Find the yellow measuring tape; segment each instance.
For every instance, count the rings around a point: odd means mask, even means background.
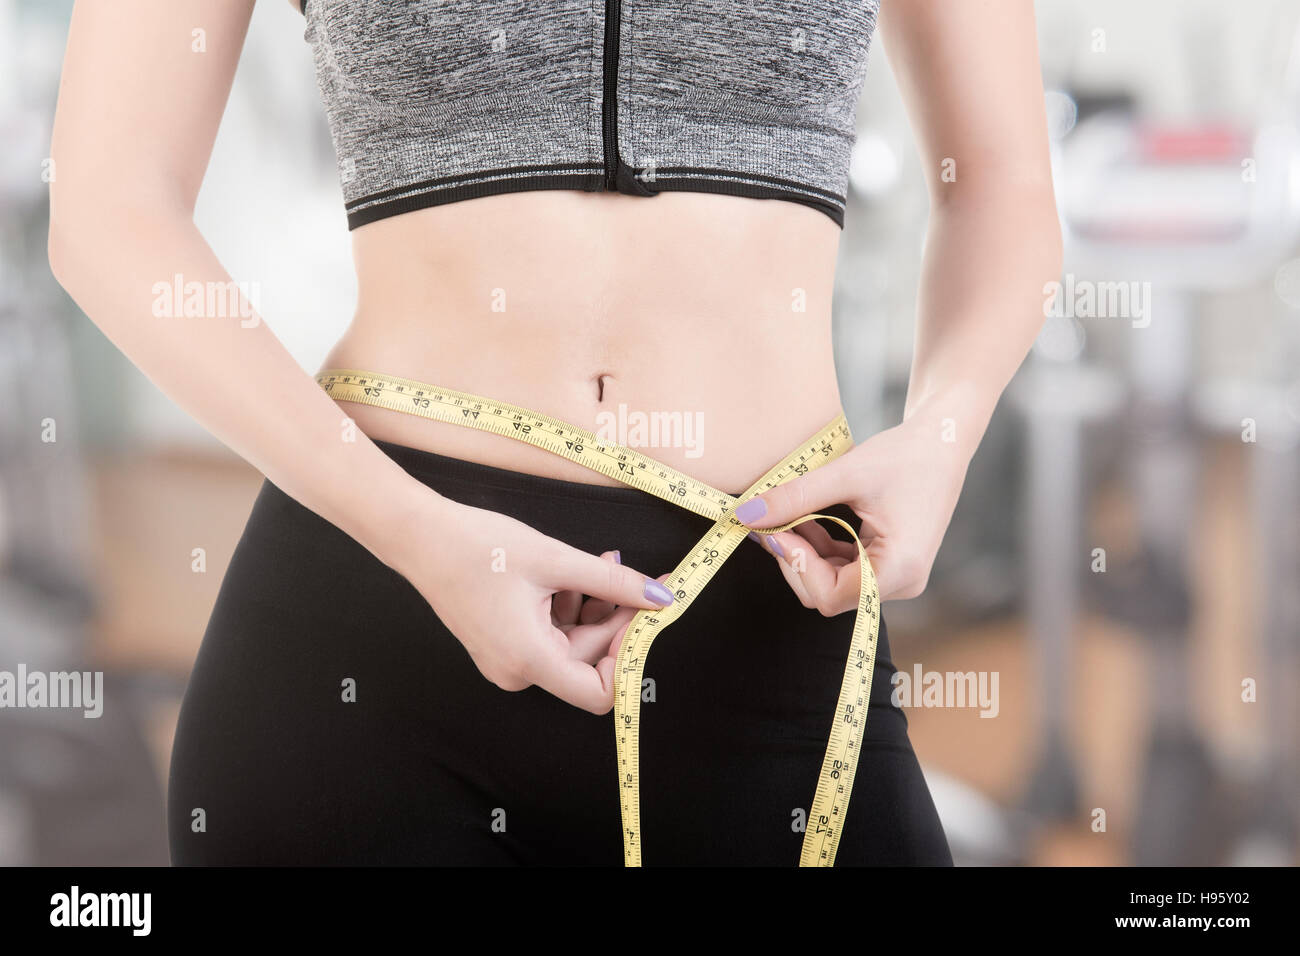
[[[715,521],[713,526],[671,573],[666,584],[676,600],[663,610],[639,610],[626,629],[616,662],[614,712],[625,865],[640,866],[642,854],[639,800],[639,706],[646,658],[655,637],[684,613],[750,531],[734,517],[735,508],[744,501],[840,456],[854,444],[847,422],[842,413],[799,446],[737,498],[679,472],[632,449],[599,440],[593,433],[528,409],[468,393],[366,371],[331,368],[315,379],[336,400],[366,404],[504,435],[541,448]],[[815,518],[832,521],[849,531],[857,545],[861,578],[858,604],[850,648],[826,750],[809,813],[800,858],[800,866],[833,866],[854,779],[867,716],[879,625],[879,595],[874,573],[853,527],[835,516],[814,514],[764,531],[784,531]]]

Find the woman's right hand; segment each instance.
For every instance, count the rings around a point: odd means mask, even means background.
[[[615,661],[623,633],[638,609],[660,609],[674,599],[662,582],[620,563],[615,550],[598,557],[556,540],[511,517],[430,495],[406,540],[406,554],[390,564],[412,583],[465,648],[483,676],[505,691],[516,691],[535,685],[572,704],[596,714],[607,713],[613,706]]]

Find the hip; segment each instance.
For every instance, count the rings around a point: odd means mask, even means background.
[[[277,680],[324,666],[367,668],[373,659],[386,683],[400,674],[413,681],[408,690],[421,701],[437,698],[451,681],[471,685],[483,705],[512,706],[517,699],[553,699],[545,692],[504,692],[479,676],[466,652],[415,588],[340,530],[265,481],[256,500],[223,583],[195,669],[201,677],[206,663],[242,655],[279,655],[286,667]],[[655,644],[647,676],[670,674],[677,691],[717,699],[720,674],[740,666],[743,678],[729,706],[791,718],[802,713],[815,715],[816,735],[822,739],[834,705],[854,619],[852,612],[829,618],[803,607],[782,577],[772,557],[752,541],[744,541],[678,622]],[[619,549],[625,562],[653,574],[671,570],[710,527],[710,520],[628,486],[598,486],[518,472],[381,441],[378,446],[414,477],[450,500],[514,517],[546,535],[589,553]],[[892,665],[887,632],[881,623],[875,666],[887,677],[872,684],[872,705],[888,705]],[[259,646],[249,635],[254,625],[277,636],[268,646]],[[841,504],[824,511],[856,524],[852,510]],[[839,525],[823,524],[832,537],[848,539]],[[584,713],[556,700],[557,713]],[[763,681],[760,693],[745,681]]]
[[[490,841],[491,853],[591,853],[614,864],[622,857],[611,718],[581,712],[536,688],[506,693],[479,675],[468,655],[414,588],[343,533],[268,484],[262,488],[223,584],[188,687],[177,731],[170,792],[173,845],[193,848],[190,809],[197,805],[240,820],[265,862],[303,862],[303,856],[338,854],[340,841],[368,862],[406,862],[412,826],[434,814],[440,847],[460,846],[447,832],[466,838],[465,860],[481,858],[496,810],[534,824],[532,842]],[[768,554],[748,541],[728,561],[684,617],[656,643],[647,662],[642,711],[642,771],[647,853],[654,854],[656,834],[675,826],[724,764],[729,779],[747,781],[757,815],[807,806],[825,745],[853,625],[851,613],[828,619],[801,606]],[[618,547],[629,563],[652,572],[670,569],[708,527],[707,520],[631,488],[595,486],[512,471],[383,442],[379,446],[414,476],[453,500],[505,513],[592,554]],[[882,621],[863,750],[909,763],[909,779],[917,779],[904,716],[889,700],[893,667]],[[798,855],[798,842],[780,837],[772,852]],[[291,823],[308,819],[298,837]],[[865,759],[861,777],[873,777]]]

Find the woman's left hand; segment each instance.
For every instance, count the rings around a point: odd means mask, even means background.
[[[833,539],[816,520],[770,536],[761,531],[843,502],[863,520],[859,534],[874,571],[882,600],[916,597],[922,593],[960,493],[970,456],[961,445],[945,439],[944,429],[922,415],[877,434],[832,461],[748,501],[736,513],[738,519],[755,530],[775,556],[785,577],[803,605],[829,617],[857,607],[860,584],[858,553],[853,543]]]

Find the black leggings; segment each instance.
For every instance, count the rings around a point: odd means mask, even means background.
[[[218,596],[181,708],[171,762],[168,801],[170,847],[173,864],[604,864],[623,864],[613,718],[580,711],[536,687],[507,693],[487,681],[416,589],[342,532],[267,483],[261,489]],[[800,605],[770,554],[746,540],[684,616],[657,639],[646,664],[655,699],[641,706],[641,797],[644,864],[795,864],[834,712],[853,620],[852,613],[828,619]],[[654,576],[673,569],[711,522],[638,490],[548,479],[380,442],[380,447],[414,476],[450,499],[510,515],[551,536],[591,553],[620,548],[625,563]],[[890,704],[892,664],[882,623],[865,740],[836,863],[841,864],[951,864],[948,844],[907,735],[906,716]],[[716,676],[737,666],[744,680],[723,686]],[[822,523],[834,537],[848,537],[837,525]],[[857,525],[849,508],[830,511]]]

